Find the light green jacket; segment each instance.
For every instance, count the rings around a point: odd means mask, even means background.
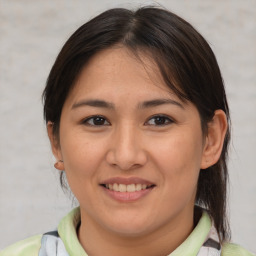
[[[80,244],[77,237],[76,232],[76,228],[80,220],[80,212],[78,207],[72,211],[65,217],[61,221],[58,227],[58,232],[64,244],[67,251],[70,256],[88,256]],[[188,238],[173,252],[168,256],[196,256],[201,247],[204,242],[209,231],[211,227],[211,220],[207,213],[204,212],[198,224]],[[38,256],[39,250],[41,246],[41,241],[42,235],[38,235],[19,242],[11,246],[0,252],[0,256]],[[227,243],[222,246],[222,256],[251,256],[255,255],[235,244]]]

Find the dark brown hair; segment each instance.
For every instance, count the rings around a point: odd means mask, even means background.
[[[145,53],[156,63],[165,82],[169,87],[181,100],[192,102],[197,108],[200,114],[203,133],[207,134],[207,124],[212,120],[215,110],[220,109],[225,112],[229,123],[229,110],[226,98],[223,80],[214,54],[205,39],[186,21],[169,11],[155,7],[144,7],[134,11],[120,8],[108,10],[81,26],[67,41],[60,52],[50,72],[43,95],[44,103],[44,115],[46,122],[51,121],[54,125],[54,134],[58,137],[60,118],[63,105],[81,70],[91,57],[102,50],[118,44],[124,46],[138,57],[140,52]],[[228,129],[219,161],[214,165],[205,170],[201,170],[198,182],[196,199],[195,203],[207,209],[214,221],[221,240],[228,240],[230,235],[226,212],[227,183],[228,177],[226,158],[230,135],[230,129]]]

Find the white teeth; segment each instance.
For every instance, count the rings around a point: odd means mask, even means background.
[[[142,185],[140,184],[136,184],[136,191],[140,191],[142,189]]]
[[[119,191],[119,185],[115,183],[113,185],[113,190],[115,191]]]
[[[127,186],[123,184],[119,184],[119,188],[118,191],[121,192],[126,192],[127,190],[126,186],[127,188]]]
[[[120,184],[115,183],[113,184],[105,184],[105,187],[109,189],[110,190],[116,191],[119,192],[133,192],[137,191],[144,190],[148,187],[147,186],[146,184],[128,184],[130,185]]]
[[[127,192],[135,192],[136,191],[135,188],[135,184],[130,184],[129,186],[128,184],[126,188]]]

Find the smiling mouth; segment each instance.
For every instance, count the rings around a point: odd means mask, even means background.
[[[109,190],[119,192],[133,192],[145,190],[150,189],[156,186],[152,184],[151,185],[141,184],[127,184],[129,185],[123,184],[119,184],[115,183],[113,184],[100,184],[100,185]]]

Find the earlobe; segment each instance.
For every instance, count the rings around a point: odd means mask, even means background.
[[[216,110],[213,118],[208,124],[208,129],[204,147],[203,155],[201,163],[201,169],[205,169],[215,164],[219,160],[222,150],[224,141],[228,126],[226,115],[224,111],[220,110]]]
[[[48,136],[50,141],[53,154],[55,157],[57,161],[54,165],[55,168],[59,170],[64,170],[64,163],[62,159],[62,156],[58,139],[57,139],[55,134],[53,132],[53,123],[49,121],[47,124],[47,130]]]
[[[60,161],[57,161],[54,165],[55,168],[61,171],[64,171],[64,164],[63,160],[58,160]]]

